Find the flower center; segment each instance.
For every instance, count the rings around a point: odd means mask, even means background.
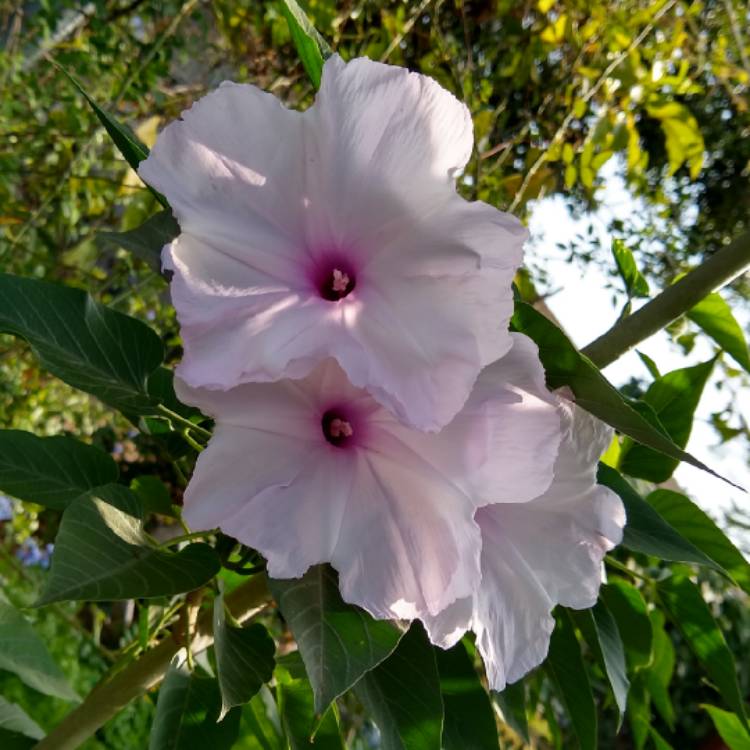
[[[345,297],[354,289],[356,282],[353,274],[339,268],[333,268],[331,272],[328,276],[324,277],[320,286],[320,293],[323,298],[330,301],[336,301]]]
[[[344,447],[350,440],[354,433],[351,423],[334,410],[329,410],[322,416],[322,430],[325,437],[328,442],[337,447]]]

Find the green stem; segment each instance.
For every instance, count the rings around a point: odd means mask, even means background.
[[[174,422],[178,423],[188,430],[192,430],[201,435],[209,439],[212,437],[212,433],[208,430],[196,424],[170,409],[162,404],[158,405],[158,411],[171,419]]]
[[[107,675],[63,721],[35,746],[36,750],[75,750],[124,707],[160,683],[164,676],[172,659],[185,645],[172,635],[162,641],[154,648],[145,652],[136,660],[116,675]],[[233,617],[242,623],[251,618],[269,597],[264,576],[256,576],[226,596],[226,603]],[[212,627],[212,613],[209,609],[200,616],[192,641],[192,651],[195,655],[209,647],[213,642]]]
[[[195,450],[199,453],[203,451],[205,447],[196,441],[190,434],[190,430],[188,428],[184,428],[181,433],[184,440]]]
[[[202,538],[216,534],[218,530],[214,529],[211,530],[191,532],[175,537],[169,539],[159,544],[158,547],[166,547],[186,541]]]
[[[609,565],[633,577],[641,580],[647,583],[651,584],[655,583],[653,579],[645,575],[633,570],[617,560],[609,556],[605,556],[605,562]]]
[[[730,282],[750,266],[750,231],[746,231],[731,243],[715,253],[677,282],[664,290],[660,294],[630,316],[619,321],[607,332],[584,348],[582,352],[601,368],[606,367],[632,348],[690,310],[707,295]]]

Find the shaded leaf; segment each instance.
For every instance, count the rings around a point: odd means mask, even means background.
[[[746,592],[750,593],[750,564],[741,553],[709,516],[686,496],[680,493],[664,489],[658,489],[648,495],[647,501],[657,512],[687,539],[706,554],[731,575]]]
[[[443,750],[497,750],[499,741],[493,710],[487,692],[480,681],[477,672],[464,644],[460,642],[450,649],[444,650],[439,648],[434,651],[438,669],[444,710],[444,721],[442,743]]]
[[[750,373],[750,355],[743,331],[733,314],[730,306],[717,292],[708,295],[687,313],[687,317],[691,319],[744,369]]]
[[[557,623],[551,637],[549,653],[546,663],[549,672],[558,690],[559,696],[565,706],[581,750],[595,750],[597,743],[597,715],[592,692],[580,649],[569,615],[563,610],[558,613]]]
[[[629,549],[671,561],[689,562],[713,568],[720,572],[724,572],[722,566],[716,563],[676,530],[647,502],[632,487],[618,472],[610,467],[600,463],[598,468],[597,481],[613,490],[622,499],[626,512],[626,522],[622,544]]]
[[[653,609],[649,614],[652,622],[653,640],[653,659],[645,674],[645,683],[655,707],[671,730],[674,726],[674,711],[669,693],[669,687],[674,672],[675,662],[675,650],[670,637],[664,629],[664,621],[665,617],[661,609]]]
[[[529,739],[528,719],[526,713],[526,703],[525,684],[523,679],[511,684],[506,684],[504,691],[492,693],[493,697],[501,709],[505,721],[528,745]]]
[[[242,709],[242,714],[240,734],[242,740],[241,744],[242,750],[287,750],[287,744],[284,737],[279,714],[275,699],[268,687],[264,685],[256,695]]]
[[[0,695],[0,746],[5,750],[27,750],[35,745],[44,735],[43,731],[23,710],[20,706],[9,702]]]
[[[643,674],[639,672],[632,681],[627,710],[627,715],[631,730],[635,750],[640,750],[644,748],[650,734],[651,724],[651,718],[650,697],[646,689]]]
[[[214,550],[207,544],[191,544],[176,553],[160,549],[149,540],[143,529],[141,504],[131,491],[121,485],[106,485],[74,501],[64,513],[55,544],[50,573],[38,605],[65,600],[88,600],[95,601],[168,596],[196,589],[212,578],[220,570],[220,562]]]
[[[571,389],[579,406],[634,440],[678,461],[683,461],[723,479],[708,467],[683,450],[628,403],[619,391],[612,386],[590,360],[577,350],[565,334],[554,324],[528,304],[516,301],[516,308],[512,322],[514,329],[525,334],[534,340],[539,347],[541,360],[545,368],[547,384],[552,390],[565,386]]]
[[[715,359],[694,366],[671,371],[652,383],[642,398],[645,403],[652,407],[660,422],[676,445],[682,448],[686,445],[692,428],[693,415],[697,407],[707,381],[713,369]],[[633,476],[655,482],[666,481],[672,474],[679,463],[678,457],[670,457],[641,445],[628,444],[623,446],[619,467],[622,472]]]
[[[613,239],[611,248],[617,267],[619,273],[625,284],[627,293],[629,297],[649,297],[649,288],[648,283],[638,269],[631,250],[627,248],[623,241],[619,239]]]
[[[331,701],[353,686],[363,674],[384,660],[396,647],[402,635],[401,631],[390,622],[375,620],[362,609],[345,603],[340,596],[336,574],[328,565],[313,566],[300,580],[269,580],[270,588],[297,641],[315,696],[315,711],[321,714]]]
[[[319,720],[315,716],[313,692],[310,683],[303,678],[280,681],[276,688],[284,732],[292,750],[345,750],[339,727],[338,713],[335,704],[331,705]],[[314,731],[314,743],[310,740]]]
[[[750,750],[750,735],[742,724],[737,715],[714,706],[706,704],[701,705],[709,714],[718,732],[722,739],[731,750]]]
[[[124,232],[98,232],[98,237],[122,247],[144,262],[156,273],[161,273],[161,254],[163,247],[180,234],[180,228],[170,210],[163,210],[149,218],[137,228]]]
[[[688,645],[700,662],[730,708],[736,713],[743,726],[748,729],[743,697],[738,684],[735,660],[727,645],[720,627],[713,617],[699,590],[686,576],[676,574],[658,584],[659,596],[673,622],[680,629]]]
[[[42,693],[70,701],[78,701],[78,696],[69,684],[65,676],[48,651],[44,643],[20,612],[0,592],[0,670],[10,671],[18,676],[25,684]]]
[[[0,430],[0,490],[23,501],[32,502],[57,510],[61,510],[83,493],[98,486],[116,481],[119,473],[117,465],[109,455],[97,448],[68,437],[61,436],[39,437],[31,433],[18,430]]]
[[[0,274],[0,331],[19,336],[28,342],[46,369],[70,385],[98,397],[106,403],[127,413],[148,413],[153,411],[157,403],[148,392],[148,377],[161,363],[163,356],[162,343],[154,331],[139,321],[103,306],[79,289],[6,274]]]
[[[256,623],[243,627],[228,623],[222,593],[215,600],[213,614],[213,629],[218,679],[222,697],[221,718],[233,707],[247,703],[260,689],[263,684],[269,682],[273,676],[275,644],[264,626]]]
[[[176,516],[176,512],[173,506],[170,493],[168,489],[161,480],[153,476],[145,475],[134,478],[131,482],[130,488],[138,498],[142,505],[144,514],[156,513],[169,516]]]
[[[634,669],[648,665],[651,661],[653,640],[652,627],[646,603],[640,591],[626,581],[620,578],[613,578],[600,589],[600,595],[616,621],[619,633],[624,644],[629,665]]]
[[[355,692],[381,731],[381,750],[440,750],[443,724],[443,708],[440,690],[440,682],[433,649],[421,624],[417,621],[413,624],[389,658],[364,676],[355,687]]]
[[[222,721],[217,722],[221,704],[220,690],[217,680],[197,670],[191,674],[185,667],[174,661],[169,669],[159,692],[155,716],[149,742],[149,750],[229,750],[238,737],[241,713],[240,709],[233,709]]]
[[[280,0],[281,10],[287,21],[291,36],[303,65],[316,90],[320,87],[324,59],[332,54],[330,47],[324,39],[313,26],[305,12],[295,0]]]

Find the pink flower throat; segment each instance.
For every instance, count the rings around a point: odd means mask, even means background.
[[[321,296],[325,299],[331,301],[336,301],[342,299],[351,293],[356,285],[356,281],[353,271],[338,267],[334,267],[333,269],[326,273],[320,278],[318,286]]]
[[[327,441],[336,447],[344,447],[351,442],[354,435],[354,430],[350,421],[337,411],[332,409],[327,411],[323,416],[321,422],[322,431]]]

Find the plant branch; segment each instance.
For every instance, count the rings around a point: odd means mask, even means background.
[[[582,352],[601,368],[606,367],[636,345],[649,337],[691,309],[707,295],[733,280],[750,266],[750,231],[746,231],[732,242],[715,253],[677,282],[663,290],[660,294],[630,316],[620,320],[607,332],[585,347]]]
[[[66,718],[35,746],[35,750],[74,750],[134,699],[138,698],[162,681],[173,657],[184,647],[182,632],[169,636],[117,674],[107,675]],[[256,576],[240,586],[226,597],[226,603],[233,617],[241,623],[248,620],[268,598],[265,576]],[[212,622],[212,609],[202,612],[191,640],[191,648],[193,655],[203,651],[213,643]]]

